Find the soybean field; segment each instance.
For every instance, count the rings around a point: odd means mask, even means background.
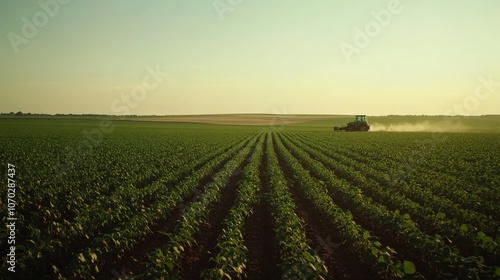
[[[2,280],[14,276],[20,279],[491,279],[500,278],[500,132],[394,132],[386,131],[354,132],[333,132],[331,127],[299,125],[267,126],[219,125],[214,124],[143,122],[116,120],[39,118],[35,119],[0,119],[0,158],[4,201],[8,202],[8,187],[16,192],[11,204],[1,203],[2,223],[9,225],[8,217],[15,217],[15,249],[12,255],[9,227],[2,227],[0,244],[2,252]],[[15,275],[6,270],[13,255],[15,260]]]

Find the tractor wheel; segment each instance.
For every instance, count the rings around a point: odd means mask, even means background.
[[[346,130],[350,132],[354,131],[354,127],[352,126],[348,126]]]
[[[362,124],[359,128],[360,131],[368,131],[368,126],[367,126],[364,124]]]

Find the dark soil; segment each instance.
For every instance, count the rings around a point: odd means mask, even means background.
[[[249,261],[247,267],[247,275],[248,279],[281,279],[282,275],[279,265],[279,258],[277,246],[273,236],[275,236],[273,221],[267,200],[267,195],[269,190],[268,177],[266,172],[267,158],[265,154],[266,148],[266,141],[264,141],[263,149],[264,153],[259,171],[261,184],[262,187],[259,193],[260,201],[255,205],[253,214],[249,218],[245,225],[245,244],[248,249],[248,255]]]
[[[243,170],[248,163],[255,147],[255,144],[245,159],[236,169],[232,174],[228,182],[221,192],[222,197],[219,204],[215,205],[209,213],[209,217],[207,222],[196,238],[197,244],[187,249],[181,258],[181,275],[182,279],[200,279],[203,270],[215,266],[210,258],[216,255],[216,249],[217,239],[224,227],[223,221],[236,201],[237,195],[238,183],[242,177]]]
[[[161,232],[173,232],[178,221],[181,217],[185,207],[176,207],[174,211],[166,218],[161,218],[151,227],[152,233],[143,241],[135,245],[133,250],[129,252],[125,255],[119,256],[109,259],[101,269],[97,278],[102,279],[109,279],[114,276],[114,278],[117,271],[120,276],[124,270],[130,275],[137,275],[143,273],[146,268],[145,264],[149,262],[148,255],[164,245],[169,241],[169,238]],[[220,163],[212,173],[203,178],[195,192],[193,193],[181,203],[178,205],[188,205],[198,200],[199,195],[201,195],[206,185],[213,181],[214,174],[221,170],[223,167],[231,158],[229,157]],[[185,180],[190,174],[183,174]],[[197,168],[201,168],[201,163],[195,167]],[[229,148],[223,151],[222,153],[226,152]],[[248,139],[245,144],[249,142]]]
[[[310,246],[316,251],[327,267],[329,279],[373,279],[368,265],[364,263],[360,256],[349,251],[340,236],[338,236],[321,214],[314,210],[302,197],[298,191],[298,187],[294,185],[293,175],[288,167],[285,163],[281,154],[277,152],[278,159],[279,164],[284,173],[285,177],[289,183],[289,188],[297,207],[296,211],[297,215],[305,221],[306,229],[306,235],[310,242]],[[275,150],[277,151],[276,147],[276,143],[274,140]]]

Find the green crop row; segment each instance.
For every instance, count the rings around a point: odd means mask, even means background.
[[[288,146],[293,153],[300,159],[300,164],[306,166],[316,176],[323,180],[334,199],[342,202],[346,205],[355,213],[355,217],[360,218],[362,217],[370,222],[377,233],[385,233],[389,232],[394,240],[400,247],[404,249],[406,254],[412,254],[418,263],[433,271],[434,275],[445,276],[461,275],[476,278],[493,276],[493,269],[484,265],[484,259],[478,256],[466,257],[461,256],[459,250],[454,246],[445,245],[443,241],[438,238],[428,235],[419,230],[416,224],[408,214],[402,214],[397,211],[390,211],[383,205],[373,202],[373,200],[365,196],[360,189],[351,185],[346,181],[336,178],[332,172],[327,169],[319,162],[313,159],[305,152],[300,148],[288,142]],[[293,162],[291,155],[286,160],[286,162]]]
[[[409,199],[425,207],[431,208],[437,213],[444,213],[448,217],[456,219],[462,224],[470,224],[469,228],[477,232],[482,231],[499,238],[500,221],[486,215],[463,207],[445,197],[436,195],[428,188],[423,187],[417,182],[410,178],[400,178],[397,183],[394,183],[394,172],[398,167],[393,160],[378,158],[366,158],[360,155],[366,153],[365,146],[359,145],[360,154],[341,152],[333,148],[331,142],[319,141],[315,137],[313,141],[308,141],[302,134],[295,137],[307,142],[309,146],[320,149],[330,157],[338,161],[344,162],[352,168],[360,171],[366,177],[374,180],[400,196],[404,196]],[[451,188],[447,192],[452,192],[455,190]],[[314,144],[311,142],[318,142],[322,144]]]
[[[88,243],[99,235],[103,235],[119,224],[123,224],[126,220],[137,212],[145,211],[144,197],[146,192],[155,189],[165,189],[160,180],[152,185],[143,188],[128,186],[118,186],[110,196],[93,196],[94,204],[88,206],[81,201],[88,196],[92,196],[87,190],[72,189],[62,184],[61,188],[67,188],[73,193],[72,198],[76,204],[73,210],[79,214],[71,221],[66,216],[61,220],[42,220],[41,215],[50,211],[51,215],[61,216],[60,212],[65,209],[54,202],[57,197],[51,199],[51,208],[44,212],[34,211],[30,218],[29,223],[26,223],[25,244],[24,254],[19,259],[19,265],[37,268],[38,272],[53,273],[58,274],[59,269],[65,266],[73,254],[88,245]],[[32,273],[32,270],[21,270],[27,273]]]
[[[410,200],[405,196],[395,195],[391,188],[384,187],[372,179],[362,175],[361,172],[356,171],[351,168],[355,163],[346,159],[342,161],[333,160],[329,149],[303,141],[298,142],[292,137],[286,136],[287,140],[298,145],[312,157],[321,162],[324,166],[333,171],[335,175],[344,178],[363,191],[363,193],[369,196],[377,203],[382,203],[390,209],[410,214],[421,229],[425,229],[430,228],[429,232],[437,234],[436,236],[444,235],[441,239],[449,239],[468,255],[478,254],[486,258],[490,264],[499,263],[498,256],[500,250],[499,246],[494,242],[492,237],[480,232],[476,233],[468,229],[473,227],[469,225],[459,223],[453,219],[446,219],[446,215],[441,212],[435,213],[431,207],[424,207]],[[342,164],[346,161],[346,165]]]
[[[464,208],[469,208],[494,217],[500,215],[500,207],[498,203],[498,191],[496,187],[500,183],[499,164],[497,160],[500,156],[499,150],[488,146],[495,142],[493,135],[454,135],[449,135],[442,141],[436,141],[429,134],[427,138],[418,137],[414,141],[401,139],[391,142],[390,145],[394,145],[394,149],[385,149],[384,146],[388,144],[384,141],[377,141],[369,146],[360,145],[353,149],[353,147],[345,147],[349,152],[344,151],[347,155],[355,157],[361,154],[369,156],[365,163],[370,164],[375,162],[386,164],[386,169],[391,170],[394,179],[411,181],[428,189],[435,194],[453,201],[459,204]]]
[[[224,228],[217,241],[216,247],[219,251],[212,259],[215,264],[215,266],[207,270],[202,274],[202,278],[209,279],[240,279],[246,277],[245,270],[248,260],[247,253],[248,249],[244,244],[244,230],[245,220],[252,214],[254,206],[259,198],[257,194],[261,188],[261,184],[259,174],[263,152],[264,136],[259,141],[247,167],[243,171],[242,178],[239,183],[238,192],[238,196],[234,205],[229,212],[228,216],[224,220]]]
[[[157,198],[169,193],[171,187],[166,186],[177,183],[181,179],[181,175],[186,173],[198,164],[204,163],[225,149],[221,149],[212,154],[207,152],[201,160],[192,159],[191,163],[177,169],[167,171],[162,177],[158,178],[148,186],[141,187],[137,186],[118,186],[110,195],[94,197],[94,203],[88,206],[83,203],[74,209],[77,214],[73,220],[65,219],[58,221],[43,221],[47,226],[43,233],[38,212],[33,214],[27,228],[27,242],[32,245],[27,250],[22,260],[23,264],[33,267],[47,267],[47,263],[53,262],[54,270],[59,270],[57,259],[67,261],[71,254],[88,246],[94,239],[114,231],[127,222],[127,220],[139,213],[150,211],[151,207],[156,208]],[[79,201],[90,194],[77,190],[72,190],[74,199]],[[52,214],[60,211],[61,207],[50,210]],[[234,148],[236,143],[232,144]]]
[[[150,234],[150,228],[161,218],[167,218],[178,205],[199,187],[203,179],[208,176],[221,164],[226,160],[231,158],[236,152],[251,141],[251,137],[235,146],[226,152],[217,156],[210,161],[188,177],[166,192],[156,196],[157,203],[153,204],[146,210],[131,214],[131,215],[122,226],[114,229],[112,233],[93,239],[90,244],[86,249],[75,255],[65,269],[63,275],[76,278],[88,278],[99,272],[99,267],[103,265],[110,256],[120,255],[132,249],[134,245],[143,240]],[[159,186],[163,185],[160,180]]]
[[[306,238],[304,221],[298,217],[295,211],[295,204],[288,188],[283,172],[280,168],[276,154],[274,150],[272,140],[273,137],[267,137],[266,148],[267,164],[267,172],[269,179],[268,183],[270,188],[269,201],[274,221],[276,238],[279,247],[281,259],[281,264],[284,279],[324,279],[327,273],[327,269],[324,263],[315,252],[308,244]]]
[[[222,196],[221,192],[223,188],[227,187],[228,181],[250,152],[251,146],[255,145],[259,137],[255,136],[250,143],[243,148],[234,156],[229,161],[215,176],[212,182],[207,185],[198,201],[191,203],[183,214],[181,219],[176,226],[173,233],[169,235],[169,242],[162,248],[155,251],[150,257],[151,262],[144,276],[150,279],[171,279],[180,278],[179,269],[179,258],[183,253],[186,247],[191,246],[196,242],[196,234],[200,231],[202,226],[207,220],[209,212],[212,206],[220,200]]]
[[[316,210],[327,218],[331,225],[337,232],[339,236],[345,240],[344,242],[350,249],[354,253],[361,253],[366,262],[372,266],[373,273],[379,277],[386,278],[398,278],[416,273],[413,263],[406,261],[401,261],[395,258],[393,252],[390,248],[383,248],[381,243],[371,236],[370,232],[364,229],[359,225],[353,221],[353,217],[351,213],[342,209],[334,203],[329,194],[331,188],[326,189],[311,177],[308,171],[303,168],[297,159],[296,160],[285,147],[279,137],[276,137],[276,142],[277,148],[285,163],[292,172],[294,180],[301,191],[301,193]],[[359,193],[350,195],[359,197]]]

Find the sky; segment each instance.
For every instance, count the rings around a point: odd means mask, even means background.
[[[247,113],[295,114],[354,114],[385,115],[394,114],[467,115],[500,114],[500,0],[463,1],[397,0],[343,1],[321,0],[302,1],[222,0],[183,0],[105,1],[49,0],[31,1],[1,0],[0,5],[0,112],[65,113],[163,115]]]

